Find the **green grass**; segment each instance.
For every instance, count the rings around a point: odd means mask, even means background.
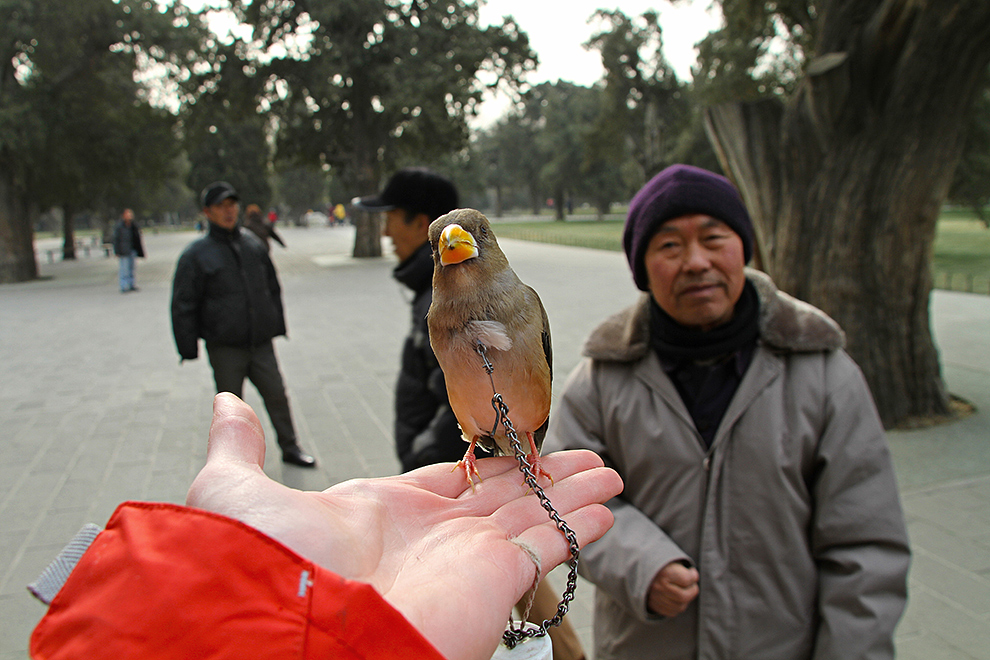
[[[593,218],[582,218],[578,220],[570,219],[565,222],[554,221],[549,219],[545,221],[516,221],[500,223],[496,220],[495,233],[500,238],[513,238],[538,242],[558,244],[616,251],[622,251],[621,239],[624,220],[610,219],[598,221]]]
[[[959,209],[947,209],[941,216],[936,234],[934,259],[935,285],[939,288],[990,294],[990,231],[970,212]],[[515,221],[499,222],[496,218],[496,234],[501,237],[617,251],[621,251],[622,220],[612,215],[601,221],[585,216],[563,222],[554,221],[549,218],[543,221]]]
[[[936,234],[934,263],[935,277],[935,284],[937,288],[990,294],[990,231],[972,215],[956,212],[951,214],[945,212],[939,222]]]

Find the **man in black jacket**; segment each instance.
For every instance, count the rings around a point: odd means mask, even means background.
[[[394,428],[397,453],[404,472],[434,463],[460,460],[466,447],[448,401],[443,374],[430,346],[426,316],[432,300],[433,261],[428,240],[428,227],[433,220],[458,207],[458,196],[455,186],[447,179],[425,168],[409,168],[396,171],[380,194],[354,200],[355,207],[369,211],[385,213],[384,235],[391,239],[399,263],[393,271],[394,278],[412,291],[412,327],[404,342],[401,365],[396,387]]]
[[[250,379],[261,395],[276,433],[284,462],[304,467],[315,467],[315,459],[302,450],[296,437],[284,384],[278,365],[272,339],[286,334],[280,286],[275,269],[263,245],[250,233],[238,228],[238,195],[230,184],[222,181],[207,185],[202,194],[202,207],[210,223],[207,235],[190,244],[179,258],[174,278],[171,311],[174,337],[182,360],[198,358],[198,338],[204,339],[218,392],[229,392],[241,397],[244,378]]]

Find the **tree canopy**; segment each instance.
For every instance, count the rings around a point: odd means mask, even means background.
[[[83,208],[118,209],[131,203],[127,195],[140,183],[164,179],[171,171],[177,153],[173,116],[150,104],[150,90],[135,81],[138,72],[155,67],[182,76],[198,56],[196,19],[181,5],[163,8],[136,0],[82,0],[68,4],[52,0],[0,0],[0,42],[3,46],[0,76],[0,282],[17,281],[38,276],[32,245],[31,220],[40,211],[54,205],[62,206],[66,220],[64,256],[73,258],[72,212]]]
[[[521,76],[536,65],[526,37],[509,18],[501,26],[480,27],[476,3],[459,0],[342,0],[330,3],[282,2],[278,0],[256,0],[250,3],[236,1],[233,6],[242,20],[253,27],[252,38],[236,50],[240,65],[254,78],[257,103],[276,118],[277,158],[324,166],[359,195],[377,191],[381,179],[406,157],[429,163],[466,146],[469,134],[466,120],[476,112],[486,85],[516,87]],[[354,256],[377,256],[381,252],[379,233],[370,216],[360,214]]]

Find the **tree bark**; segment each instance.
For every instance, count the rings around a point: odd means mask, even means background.
[[[495,217],[500,218],[504,216],[503,188],[500,182],[494,186],[495,192]]]
[[[382,256],[381,238],[381,230],[378,213],[370,213],[356,208],[354,213],[355,239],[352,256],[358,258],[378,257]],[[376,171],[371,143],[366,137],[367,131],[360,131],[355,140],[355,149],[353,157],[353,168],[357,190],[363,191],[360,196],[372,194],[378,190],[379,180]]]
[[[0,173],[0,284],[20,282],[37,279],[38,270],[33,243],[33,234],[28,207],[23,196],[19,194],[17,188],[6,173]]]
[[[76,260],[74,230],[74,219],[75,211],[70,205],[62,205],[63,242],[63,260]]]
[[[723,166],[737,184],[753,216],[758,238],[757,263],[786,291],[823,309],[837,320],[847,332],[848,349],[865,373],[887,428],[914,418],[947,414],[948,400],[930,327],[929,308],[936,223],[961,152],[965,112],[975,98],[979,82],[990,61],[990,4],[984,0],[945,2],[941,0],[838,0],[823,4],[819,44],[795,95],[786,101],[770,100],[717,106],[706,110],[706,129]]]

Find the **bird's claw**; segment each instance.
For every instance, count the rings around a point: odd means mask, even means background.
[[[455,464],[451,471],[453,472],[459,469],[463,470],[467,481],[473,493],[475,490],[475,486],[474,477],[477,477],[478,483],[482,482],[476,463],[476,458],[472,451],[468,451],[462,459]]]
[[[550,482],[552,487],[554,484],[553,476],[542,467],[542,461],[539,454],[530,453],[526,458],[534,478],[538,481],[540,477],[546,477]]]

